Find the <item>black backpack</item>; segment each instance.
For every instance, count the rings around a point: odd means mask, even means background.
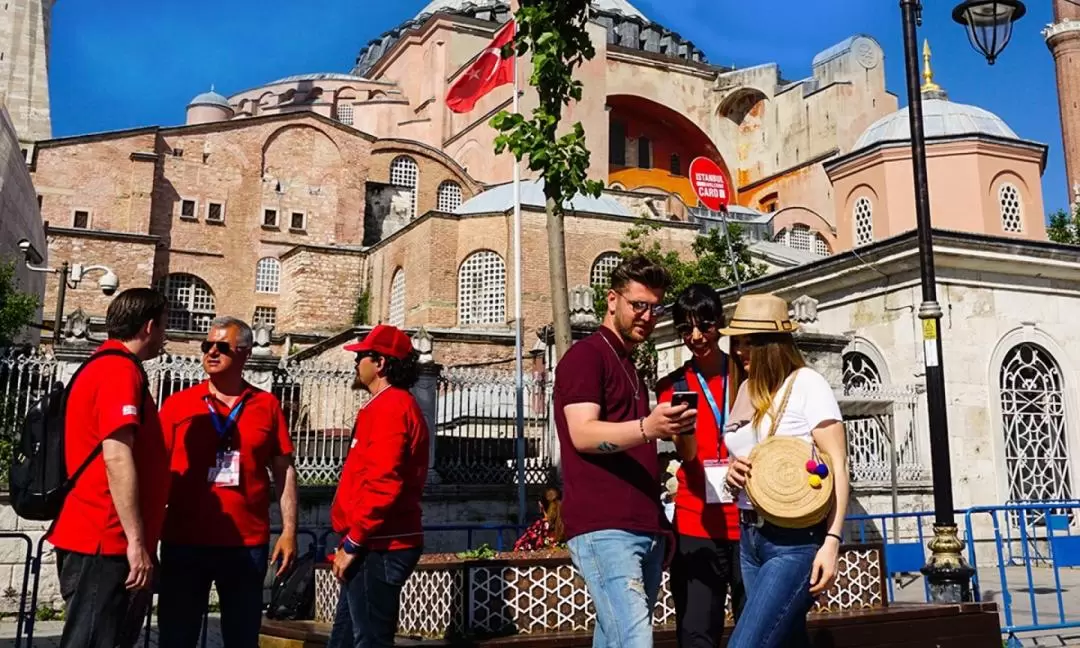
[[[68,476],[65,459],[65,418],[67,401],[71,388],[82,371],[96,359],[111,356],[126,357],[136,364],[143,378],[144,401],[148,382],[140,361],[131,353],[117,349],[107,349],[96,353],[79,367],[66,387],[57,381],[46,394],[30,407],[24,419],[17,445],[14,450],[9,473],[10,502],[15,512],[24,519],[41,521],[54,520],[59,516],[66,497],[79,477],[102,451],[99,443],[72,475]],[[140,420],[142,415],[142,405],[140,405]]]
[[[280,577],[275,578],[272,588],[270,601],[266,614],[268,618],[276,620],[314,620],[315,594],[315,576],[316,556],[313,548],[293,562]]]

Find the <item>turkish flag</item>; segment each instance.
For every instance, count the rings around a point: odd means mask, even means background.
[[[462,73],[449,89],[446,99],[447,106],[455,113],[465,113],[471,111],[479,100],[495,88],[513,82],[514,56],[503,59],[502,48],[513,41],[515,33],[515,23],[511,19],[497,34],[493,41],[476,58],[466,71]]]

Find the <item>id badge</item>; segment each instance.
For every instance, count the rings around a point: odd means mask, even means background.
[[[229,487],[235,487],[239,485],[240,477],[240,453],[237,451],[221,452],[217,453],[216,465],[209,469],[208,482],[216,486]]]
[[[728,471],[728,461],[705,461],[704,467],[706,482],[705,486],[706,504],[726,504],[735,502],[733,497],[726,484],[726,479]]]

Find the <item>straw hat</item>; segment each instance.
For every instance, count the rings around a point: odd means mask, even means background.
[[[755,446],[749,457],[752,468],[751,475],[745,484],[746,492],[758,513],[767,521],[779,527],[800,529],[811,527],[825,519],[830,509],[833,490],[833,478],[831,457],[819,450],[815,452],[810,444],[800,438],[787,436],[772,436]],[[827,476],[821,477],[819,472],[816,479],[812,481],[808,464],[810,460],[827,465]]]
[[[743,335],[757,333],[790,333],[798,329],[798,325],[790,320],[788,313],[788,303],[775,295],[756,294],[758,295],[744,295],[738,300],[734,314],[727,327],[720,331],[721,335],[730,336]]]

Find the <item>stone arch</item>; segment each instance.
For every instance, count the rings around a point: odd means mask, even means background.
[[[874,366],[880,378],[880,385],[885,386],[892,385],[892,378],[887,359],[875,343],[867,338],[860,336],[855,336],[843,351],[842,356],[845,357],[851,354],[856,353],[866,357]]]
[[[759,89],[750,87],[743,87],[728,95],[721,103],[716,112],[717,116],[726,119],[737,126],[741,126],[756,107],[768,101],[768,97]]]
[[[335,140],[325,131],[309,124],[287,124],[273,131],[267,138],[262,147],[261,165],[264,177],[268,175],[278,179],[286,178],[294,180],[298,177],[321,182],[322,178],[317,172],[338,171],[341,166],[340,148]],[[310,144],[310,156],[305,156],[301,153],[303,144]],[[310,136],[310,142],[302,142],[305,136]],[[276,153],[283,148],[280,156]]]
[[[1077,497],[1077,479],[1080,474],[1080,454],[1074,451],[1080,447],[1080,430],[1078,426],[1077,375],[1074,362],[1065,349],[1050,334],[1034,325],[1025,324],[1004,334],[994,348],[987,366],[987,379],[990,420],[990,434],[995,457],[995,469],[997,492],[993,502],[1002,502],[1012,498],[1013,491],[1009,469],[1010,444],[1006,436],[1010,432],[1006,425],[1003,401],[1002,369],[1010,369],[1016,365],[1007,367],[1005,363],[1012,360],[1017,349],[1025,346],[1039,350],[1052,361],[1060,375],[1060,395],[1052,398],[1048,396],[1047,402],[1057,401],[1056,406],[1063,417],[1061,433],[1065,443],[1063,465],[1068,470],[1069,478],[1070,497]],[[1009,407],[1016,407],[1014,398]]]

